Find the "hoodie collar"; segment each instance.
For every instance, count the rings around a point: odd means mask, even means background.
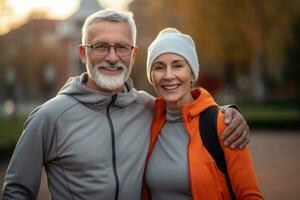
[[[166,106],[166,120],[171,123],[173,123],[182,122],[182,118],[180,110],[173,111],[169,109]]]
[[[202,112],[208,108],[213,106],[217,106],[217,105],[210,93],[204,89],[200,87],[200,88],[193,89],[191,93],[193,97],[195,100],[192,102],[183,106],[182,106],[181,110],[182,110],[184,120],[190,122],[194,117],[198,116]]]
[[[137,99],[137,90],[133,87],[133,83],[130,78],[125,82],[123,92],[117,93],[102,92],[85,87],[85,84],[88,78],[87,72],[80,75],[82,76],[71,77],[61,89],[58,93],[58,95],[62,95],[62,94],[71,96],[80,102],[89,106],[89,107],[93,107],[97,109],[102,109],[108,105],[111,101],[113,96],[118,95],[113,105],[119,107],[123,107],[131,103]]]

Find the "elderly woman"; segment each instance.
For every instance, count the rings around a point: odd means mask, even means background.
[[[161,200],[188,200],[192,199],[197,200],[231,199],[232,195],[237,199],[263,199],[262,195],[259,189],[254,169],[249,151],[247,147],[241,150],[233,150],[229,148],[225,148],[221,141],[221,145],[227,165],[229,180],[233,193],[231,194],[224,174],[219,170],[215,161],[205,147],[203,143],[199,128],[199,118],[201,113],[210,107],[217,106],[216,102],[206,90],[202,88],[198,88],[192,89],[192,85],[197,81],[199,69],[198,59],[193,39],[189,36],[178,31],[177,29],[168,28],[161,31],[149,47],[148,51],[147,66],[147,75],[150,82],[154,87],[159,97],[156,101],[156,112],[151,131],[151,141],[147,159],[147,167],[145,172],[144,199]],[[223,114],[218,111],[217,118],[217,123],[216,127],[219,139],[221,134],[225,127]]]

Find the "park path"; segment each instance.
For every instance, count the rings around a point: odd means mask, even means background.
[[[288,131],[252,131],[251,136],[251,140],[249,147],[251,151],[259,182],[263,193],[266,200],[299,200],[300,198],[300,131],[296,131],[292,132]],[[49,200],[45,173],[43,173],[42,182],[38,200]],[[0,163],[0,188],[2,188],[4,174],[7,167],[7,163]]]
[[[300,131],[289,132],[287,131],[255,131],[252,135],[250,144],[249,144],[261,189],[266,200],[299,200],[300,198]]]

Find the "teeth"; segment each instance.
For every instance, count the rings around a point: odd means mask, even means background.
[[[162,86],[163,88],[167,90],[171,90],[175,89],[179,87],[179,84],[175,84],[177,85],[168,85]]]
[[[106,70],[113,71],[117,71],[121,69],[117,67],[110,68],[112,67],[101,67],[104,68]]]

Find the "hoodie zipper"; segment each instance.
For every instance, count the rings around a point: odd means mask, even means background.
[[[117,169],[116,164],[116,155],[115,138],[115,133],[112,121],[110,115],[110,108],[111,106],[115,101],[117,97],[117,94],[114,94],[112,97],[112,99],[108,105],[106,110],[107,112],[107,118],[109,123],[111,135],[112,147],[112,161],[114,176],[116,184],[115,200],[118,200],[119,188],[119,181]]]

